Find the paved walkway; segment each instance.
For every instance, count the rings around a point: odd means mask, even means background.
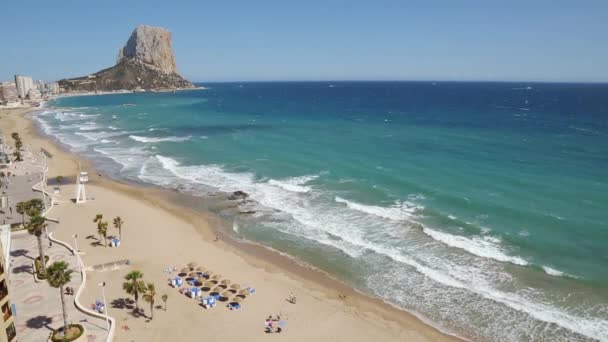
[[[37,283],[33,280],[32,259],[38,256],[38,251],[36,237],[25,232],[12,233],[11,267],[9,289],[13,303],[16,307],[15,322],[18,339],[22,341],[46,341],[50,332],[54,329],[61,327],[63,323],[61,303],[59,289],[51,287],[46,281]],[[106,331],[106,323],[103,319],[99,319],[88,316],[81,312],[75,307],[73,296],[65,295],[68,323],[79,323],[87,329],[85,342],[105,341]],[[45,254],[49,256],[50,263],[62,260],[68,262],[73,272],[71,282],[67,285],[77,290],[81,282],[81,276],[78,272],[77,259],[64,247],[54,243],[52,247],[48,247],[48,240],[43,238]],[[49,226],[49,230],[56,227]]]
[[[8,196],[8,207],[0,210],[0,224],[9,224],[22,223],[22,216],[16,212],[16,203],[23,201],[28,201],[34,198],[44,199],[42,193],[32,190],[32,186],[40,181],[41,177],[41,172],[26,175],[6,177],[2,180],[3,184],[1,188],[2,192],[2,196]],[[50,206],[50,201],[47,197],[47,206]],[[27,223],[28,217],[26,214],[25,217]]]

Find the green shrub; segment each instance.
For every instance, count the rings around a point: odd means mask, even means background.
[[[35,266],[35,271],[38,278],[38,279],[42,280],[46,279],[46,274],[42,273],[42,266],[40,263],[40,257],[36,257],[35,262],[34,260]],[[48,262],[49,258],[50,257],[45,255],[45,261]]]
[[[54,331],[51,337],[51,341],[56,342],[62,342],[66,341],[68,342],[73,341],[79,338],[84,332],[84,328],[82,325],[78,324],[70,324],[68,327],[68,334],[67,339],[64,340],[63,336],[59,336],[58,334],[60,330],[58,330]],[[79,330],[74,332],[74,328]]]

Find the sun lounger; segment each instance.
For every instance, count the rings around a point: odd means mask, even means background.
[[[201,299],[200,301],[203,307],[207,308],[211,308],[216,306],[217,304],[217,302],[215,298],[211,296]]]
[[[229,303],[230,310],[236,310],[241,308],[241,305],[238,303]]]
[[[200,294],[200,289],[196,287],[194,287],[190,289],[189,292],[191,298],[197,298]]]
[[[250,294],[255,294],[256,290],[254,289],[256,288],[250,287],[245,288],[248,290]]]
[[[181,286],[183,282],[181,277],[176,277],[172,279],[172,285],[175,287],[179,287]]]

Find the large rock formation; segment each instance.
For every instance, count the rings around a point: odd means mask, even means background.
[[[124,47],[120,49],[116,65],[112,67],[87,76],[71,79],[65,79],[58,82],[65,92],[90,91],[133,90],[141,89],[148,90],[184,88],[193,88],[192,83],[183,78],[177,71],[174,54],[171,45],[171,33],[167,30],[162,28],[140,25],[134,31]]]

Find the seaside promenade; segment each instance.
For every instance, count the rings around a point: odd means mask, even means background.
[[[1,223],[13,226],[9,247],[10,247],[8,265],[9,271],[8,284],[17,338],[21,341],[45,341],[53,331],[63,326],[63,314],[58,288],[51,287],[46,280],[37,279],[34,275],[33,261],[38,255],[38,243],[36,237],[20,226],[23,222],[27,223],[29,216],[18,213],[16,207],[19,202],[25,202],[35,198],[44,201],[47,212],[52,210],[53,201],[40,190],[45,188],[42,182],[44,167],[42,157],[26,149],[23,162],[14,162],[3,169],[1,193],[6,199],[6,206],[0,212]],[[44,253],[49,259],[48,266],[56,261],[65,261],[73,271],[71,281],[64,286],[78,290],[82,283],[78,257],[62,244],[51,243],[48,234],[60,229],[61,224],[51,221],[47,221],[48,226],[42,240]],[[105,320],[87,315],[76,307],[74,295],[66,295],[66,312],[69,324],[80,324],[86,329],[81,339],[87,341],[105,341],[108,333]],[[5,152],[10,155],[13,149],[5,146]]]

